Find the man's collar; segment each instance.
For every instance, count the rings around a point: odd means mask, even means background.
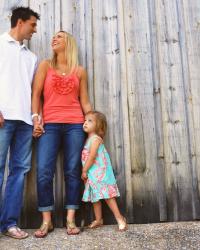
[[[19,41],[15,40],[8,32],[6,34],[5,32],[5,37],[8,42],[12,42],[19,43],[22,49],[23,48],[28,49],[26,45],[24,43],[20,44]]]

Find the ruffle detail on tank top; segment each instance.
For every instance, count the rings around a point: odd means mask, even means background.
[[[65,95],[69,94],[73,90],[75,86],[75,81],[76,83],[77,79],[75,75],[66,76],[62,76],[54,74],[53,76],[52,74],[52,79],[53,89],[56,93],[60,94]]]

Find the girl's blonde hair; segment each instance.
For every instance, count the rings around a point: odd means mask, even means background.
[[[95,116],[96,120],[96,129],[95,131],[97,134],[98,135],[102,138],[105,136],[107,129],[107,123],[106,116],[102,113],[98,111],[90,111],[85,115],[89,115],[90,114]]]
[[[76,41],[74,37],[69,33],[61,30],[56,33],[64,33],[65,39],[65,55],[67,67],[67,71],[70,73],[72,73],[78,66],[78,49]],[[57,64],[57,55],[54,51],[53,54],[53,55],[50,61],[50,66],[54,68],[56,68]]]

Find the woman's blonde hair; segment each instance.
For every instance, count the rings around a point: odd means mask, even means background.
[[[67,67],[67,71],[70,73],[72,73],[78,66],[78,49],[76,41],[74,37],[69,33],[61,30],[56,33],[64,33],[65,37],[65,55]],[[54,68],[56,68],[57,64],[57,55],[54,51],[53,54],[53,55],[50,61],[50,66]]]
[[[107,123],[106,116],[102,113],[98,111],[90,111],[85,115],[89,115],[90,114],[95,116],[96,120],[96,129],[95,131],[97,134],[98,135],[102,138],[105,136],[107,129]]]

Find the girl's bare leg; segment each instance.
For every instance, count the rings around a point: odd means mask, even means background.
[[[119,231],[123,231],[127,229],[127,225],[126,220],[121,214],[120,212],[115,198],[111,198],[109,199],[105,199],[106,202],[113,213],[117,221],[118,225]]]
[[[100,201],[93,203],[93,207],[95,216],[95,220],[88,226],[90,229],[94,229],[103,225],[102,212],[102,208],[101,201]]]
[[[100,201],[93,203],[93,207],[96,221],[101,221],[102,219],[102,206],[101,201]]]
[[[106,202],[109,207],[113,213],[116,219],[116,220],[121,219],[123,219],[123,217],[120,212],[115,198],[111,198],[109,199],[105,199]]]

